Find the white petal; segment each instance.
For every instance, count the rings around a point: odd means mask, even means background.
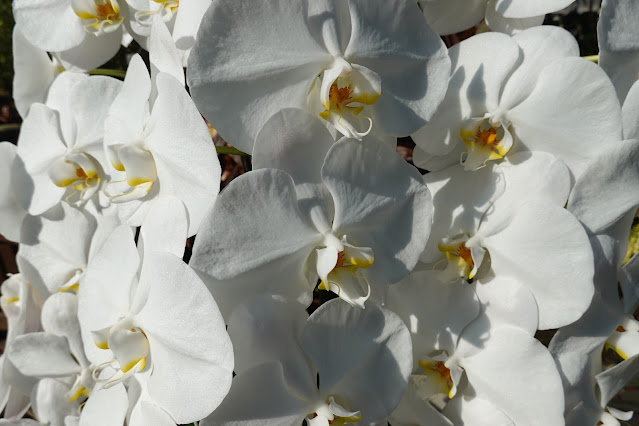
[[[601,10],[601,17],[598,23],[597,33],[602,51],[610,51],[617,52],[637,50],[639,46],[637,39],[639,35],[634,18],[639,13],[639,9],[637,3],[631,0],[619,0],[612,2],[603,2]]]
[[[79,407],[78,402],[68,402],[65,395],[69,391],[69,387],[62,382],[55,379],[46,378],[40,381],[32,393],[32,407],[36,416],[43,424],[64,425],[64,419],[68,416],[77,415]]]
[[[634,209],[639,203],[639,169],[636,165],[639,161],[639,140],[627,140],[610,145],[609,148],[596,157],[584,168],[584,172],[575,184],[568,203],[568,209],[593,232],[599,232],[617,221],[628,212]]]
[[[71,353],[82,367],[88,366],[88,362],[84,353],[84,349],[82,343],[80,327],[77,316],[77,296],[69,292],[52,294],[44,303],[41,316],[44,331],[53,334],[66,337],[68,342]]]
[[[148,381],[149,394],[155,403],[169,413],[177,423],[189,423],[202,418],[211,413],[225,397],[231,384],[233,365],[233,355],[231,343],[222,318],[213,298],[196,274],[180,259],[168,253],[151,253],[144,257],[145,264],[153,266],[144,269],[139,286],[149,288],[148,299],[134,320],[148,337],[153,369]]]
[[[27,213],[20,202],[17,194],[20,190],[29,191],[25,184],[29,182],[29,178],[24,171],[22,160],[16,156],[16,146],[8,142],[0,142],[0,233],[7,239],[12,241],[19,242],[20,238],[20,230],[22,222]],[[22,179],[22,185],[19,183]]]
[[[524,30],[541,25],[544,20],[544,15],[521,18],[506,18],[494,10],[489,4],[486,11],[485,21],[487,26],[493,31],[501,32],[510,35],[515,35]]]
[[[26,170],[33,179],[31,192],[24,188],[25,193],[19,194],[20,199],[31,214],[41,214],[59,202],[66,190],[55,186],[48,175],[48,168],[52,161],[65,153],[66,146],[61,136],[58,116],[56,112],[41,104],[33,104],[29,114],[22,125],[18,145],[17,153],[24,163]]]
[[[251,153],[254,141],[260,128],[273,113],[285,107],[303,108],[312,83],[332,58],[315,40],[308,27],[306,7],[301,3],[278,0],[263,4],[251,2],[235,3],[217,3],[209,8],[202,21],[198,38],[189,58],[188,83],[195,102],[202,113],[228,142],[247,153]],[[212,99],[226,99],[224,106]]]
[[[450,69],[450,61],[446,54],[445,46],[441,40],[428,26],[414,1],[390,0],[375,4],[373,8],[368,1],[357,0],[349,2],[353,30],[344,57],[349,61],[365,67],[378,74],[381,79],[382,91],[380,98],[372,107],[373,120],[386,133],[403,136],[413,133],[429,120],[446,92],[447,80]],[[396,67],[397,63],[402,63],[403,67]]]
[[[592,283],[594,272],[592,251],[584,229],[574,216],[562,208],[535,201],[524,204],[513,218],[509,226],[499,233],[482,239],[481,244],[488,249],[491,257],[491,266],[497,275],[502,275],[514,278],[525,284],[535,297],[539,308],[539,329],[557,328],[574,322],[583,314],[590,304],[595,289]]]
[[[94,389],[89,398],[84,406],[80,415],[79,426],[89,426],[102,423],[105,424],[122,424],[126,416],[128,405],[128,400],[125,387],[121,383],[106,389]]]
[[[129,227],[124,225],[117,228],[92,259],[87,269],[84,280],[78,291],[78,316],[81,326],[85,351],[89,359],[94,362],[107,360],[110,352],[98,349],[90,332],[104,329],[113,325],[120,319],[127,314],[131,303],[131,287],[134,286],[138,269],[139,259],[134,242],[134,235]]]
[[[322,171],[322,179],[333,197],[335,205],[335,216],[333,222],[333,234],[341,236],[345,235],[352,244],[359,247],[371,247],[376,260],[371,267],[362,272],[372,284],[388,284],[399,281],[413,269],[430,233],[430,226],[432,215],[432,199],[418,171],[407,163],[395,152],[380,142],[368,139],[363,141],[344,140],[335,144],[328,153]],[[358,160],[359,166],[353,167],[354,158]]]
[[[601,373],[596,376],[597,383],[601,392],[600,402],[604,405],[611,401],[618,392],[629,383],[629,381],[639,373],[639,355],[636,355]]]
[[[56,0],[19,0],[13,3],[13,13],[18,26],[29,42],[43,50],[55,52],[66,50],[78,45],[89,35],[84,29],[78,16],[74,13],[69,0],[62,1]]]
[[[349,409],[361,411],[363,417],[361,421],[365,424],[379,421],[387,417],[399,402],[405,389],[412,366],[412,353],[409,333],[399,315],[370,303],[365,309],[355,309],[341,300],[335,299],[324,304],[311,315],[302,333],[302,346],[316,363],[320,380],[320,395],[338,395],[346,399],[350,404]],[[379,374],[369,374],[374,370]],[[330,328],[331,333],[325,332]]]
[[[124,82],[121,87],[120,92],[114,100],[105,121],[104,140],[106,145],[119,144],[135,141],[142,133],[144,124],[149,115],[149,109],[148,102],[151,90],[151,83],[148,71],[143,61],[139,55],[134,55],[129,64]]]
[[[453,283],[444,283],[437,280],[436,273],[429,271],[416,271],[399,283],[390,287],[387,297],[386,306],[398,314],[407,325],[412,336],[415,361],[416,366],[419,357],[425,356],[436,350],[443,350],[453,354],[459,336],[464,328],[479,315],[480,305],[474,291],[468,284],[459,282]]]
[[[535,88],[528,98],[506,114],[505,118],[510,121],[517,136],[527,150],[541,150],[552,153],[565,162],[575,177],[579,177],[587,160],[609,143],[621,141],[621,118],[619,102],[610,81],[600,68],[588,61],[580,58],[567,58],[552,62],[546,66],[540,74]]]
[[[507,161],[500,164],[497,168],[502,172],[505,183],[505,191],[494,203],[492,208],[482,219],[482,232],[492,233],[489,228],[496,230],[505,225],[523,203],[532,200],[544,201],[559,207],[565,207],[570,192],[571,180],[569,171],[565,164],[549,153],[541,152],[521,152],[507,156]]]
[[[18,111],[21,117],[25,118],[29,108],[35,102],[44,103],[48,88],[57,74],[58,70],[45,51],[37,48],[27,41],[16,25],[13,31],[12,41],[13,57],[13,64],[15,72],[13,83],[13,97]]]
[[[503,88],[499,102],[500,109],[509,110],[526,98],[534,89],[539,74],[547,64],[556,59],[579,56],[579,47],[575,38],[567,31],[559,27],[549,26],[531,28],[516,35],[512,38],[519,46],[523,55],[523,60],[506,82]]]
[[[98,68],[113,58],[120,49],[122,36],[122,29],[121,27],[114,31],[98,35],[87,34],[79,44],[70,48],[56,51],[59,59],[67,67],[71,65],[79,70],[88,71]],[[82,27],[82,31],[86,31]]]
[[[180,5],[179,12],[176,17],[172,33],[173,38],[178,49],[189,52],[195,42],[196,35],[199,28],[205,12],[211,4],[210,0],[194,0]],[[186,61],[182,65],[187,66]]]
[[[56,217],[36,216],[27,216],[24,221],[21,233],[22,244],[18,255],[21,259],[23,270],[27,279],[37,287],[44,287],[53,293],[67,286],[71,286],[78,283],[79,274],[85,269],[88,262],[88,254],[91,238],[96,227],[95,221],[87,214],[64,203],[60,207],[60,215]],[[68,282],[75,276],[76,282]]]
[[[277,363],[268,363],[257,366],[238,375],[233,380],[233,384],[228,395],[217,410],[200,422],[200,426],[251,426],[259,424],[265,426],[300,425],[306,416],[311,413],[314,401],[303,401],[289,389],[285,381],[281,365]]]
[[[498,276],[487,282],[480,280],[472,284],[482,307],[480,317],[470,326],[476,329],[482,328],[487,329],[495,328],[501,325],[508,325],[520,328],[532,336],[536,333],[538,325],[538,308],[534,297],[528,288],[516,280]]]
[[[433,196],[434,214],[432,232],[424,252],[421,256],[422,261],[430,263],[438,261],[442,258],[442,253],[438,248],[438,244],[445,238],[454,238],[460,234],[468,234],[472,236],[476,231],[484,214],[489,208],[504,192],[506,186],[502,170],[491,163],[486,166],[471,173],[465,171],[461,165],[455,165],[437,172],[432,172],[424,176],[424,180]]]
[[[234,310],[228,322],[228,331],[232,341],[235,358],[235,373],[240,374],[255,366],[272,362],[281,362],[286,383],[301,395],[312,396],[316,391],[315,370],[310,360],[300,346],[300,336],[308,318],[303,306],[295,302],[290,302],[268,295],[253,297]]]
[[[510,419],[494,404],[487,400],[482,398],[469,396],[463,394],[455,398],[447,404],[443,412],[456,425],[491,426],[499,425],[500,426],[516,426],[514,422]]]
[[[296,204],[296,197],[292,179],[284,172],[271,169],[264,169],[251,172],[236,179],[223,191],[205,219],[197,238],[190,263],[196,269],[207,273],[218,279],[227,279],[262,265],[291,256],[298,252],[306,252],[306,257],[322,237],[302,219]]]
[[[623,133],[625,139],[635,138],[639,139],[639,82],[636,82],[630,89],[623,104],[622,110],[623,126]]]
[[[171,194],[181,199],[185,204],[189,217],[189,236],[194,235],[198,230],[206,211],[216,198],[219,188],[221,169],[207,126],[181,83],[166,73],[157,76],[158,97],[154,105],[150,125],[153,129],[147,141],[147,146],[152,153],[157,169],[161,194]]]
[[[79,81],[73,88],[69,101],[72,106],[72,117],[76,126],[75,138],[71,147],[77,150],[81,149],[98,159],[103,159],[103,151],[102,142],[104,135],[104,125],[110,107],[122,87],[122,83],[114,78],[102,76],[94,76]]]
[[[297,187],[304,184],[321,184],[321,168],[327,153],[334,142],[333,138],[320,120],[303,110],[289,108],[277,112],[267,121],[260,131],[257,139],[261,142],[254,147],[252,159],[253,169],[268,168],[275,168],[286,171],[293,179]]]
[[[166,25],[162,20],[159,15],[154,15],[153,20],[153,24],[151,27],[151,34],[148,47],[150,60],[151,81],[155,82],[157,76],[161,71],[172,76],[184,86],[185,82],[184,71],[182,67],[182,62],[172,37]],[[151,104],[153,104],[158,91],[153,91]]]
[[[146,252],[153,251],[159,251],[171,253],[180,258],[184,255],[188,226],[188,218],[184,205],[179,199],[172,197],[160,198],[155,202],[146,216],[142,225],[138,242],[138,249],[142,258]]]
[[[418,396],[415,386],[410,380],[408,386],[400,402],[389,418],[389,422],[394,426],[452,426],[452,423],[445,417],[429,402],[424,400]]]
[[[25,375],[38,378],[49,377],[62,377],[69,376],[80,373],[81,368],[71,355],[68,343],[65,337],[43,332],[36,332],[16,337],[9,346],[7,357],[20,372]]]
[[[436,0],[434,1],[427,0],[419,2],[429,25],[440,35],[444,35],[457,33],[474,26],[480,22],[484,17],[486,0]],[[459,14],[460,10],[464,12]]]
[[[570,0],[536,0],[534,3],[526,0],[496,0],[494,6],[497,12],[498,12],[506,17],[517,18],[536,16],[542,15],[562,9],[570,5],[574,1]]]
[[[307,261],[310,265],[308,253],[302,250],[256,267],[227,280],[219,280],[212,277],[208,268],[209,258],[203,249],[198,249],[196,244],[189,265],[198,273],[205,284],[218,303],[222,315],[227,320],[236,306],[257,293],[263,294],[276,295],[301,304],[305,308],[311,304],[313,298],[312,293],[318,277],[315,268],[307,268]],[[200,266],[203,270],[198,269]]]
[[[563,391],[560,377],[556,369],[552,356],[542,344],[527,333],[516,328],[504,327],[492,331],[490,338],[484,343],[483,350],[477,351],[473,356],[463,359],[462,365],[466,372],[469,382],[475,390],[478,397],[489,400],[505,413],[516,424],[526,424],[563,425]]]

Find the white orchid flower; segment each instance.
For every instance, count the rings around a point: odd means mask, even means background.
[[[33,215],[39,215],[59,203],[63,199],[69,203],[80,206],[96,194],[106,178],[103,167],[104,157],[102,146],[105,120],[107,112],[122,83],[115,79],[98,76],[91,77],[78,73],[63,73],[54,82],[49,90],[46,104],[33,104],[27,117],[22,125],[17,152],[24,163],[25,168],[31,179],[14,183],[18,186],[15,191],[24,207]]]
[[[546,14],[560,10],[571,4],[575,0],[537,0],[533,2],[522,0],[509,1],[505,0],[418,0],[430,26],[441,35],[457,33],[477,25],[484,19],[491,30],[512,34],[528,28],[542,24]]]
[[[111,389],[92,392],[95,384],[92,374],[95,367],[90,364],[84,353],[77,313],[77,296],[70,293],[57,293],[48,298],[42,308],[42,321],[44,332],[30,333],[17,337],[6,356],[24,376],[41,379],[33,393],[35,410],[40,420],[55,425],[64,425],[70,416],[77,418],[81,424],[94,424],[101,422],[108,424],[118,424],[124,421],[124,413],[113,405],[118,402],[126,410],[127,403],[126,392],[123,386]],[[109,410],[103,410],[97,415],[95,407],[108,401],[110,405]],[[83,414],[79,415],[81,405]]]
[[[546,153],[522,153],[511,156],[513,160],[493,168],[488,166],[469,175],[460,164],[444,170],[423,176],[433,196],[435,210],[431,237],[421,258],[422,261],[444,267],[441,280],[454,280],[461,277],[467,280],[484,278],[490,274],[511,278],[523,284],[534,294],[539,310],[539,329],[555,328],[576,321],[590,305],[593,293],[593,254],[585,231],[577,219],[564,209],[570,185],[570,177],[565,165]]]
[[[123,21],[128,9],[126,3],[121,0],[18,0],[13,2],[13,12],[16,24],[26,39],[33,45],[45,51],[58,53],[60,59],[85,71],[91,70],[105,63],[113,57],[119,49],[123,36]]]
[[[472,288],[463,282],[451,283],[440,282],[433,271],[421,271],[414,274],[389,290],[386,306],[396,312],[406,323],[412,336],[414,361],[410,384],[407,391],[414,394],[404,396],[415,400],[401,405],[392,417],[405,422],[406,406],[414,408],[419,398],[425,406],[420,409],[431,414],[417,424],[424,425],[435,423],[445,424],[428,401],[441,393],[454,401],[464,396],[480,398],[515,424],[532,425],[537,423],[562,425],[563,419],[563,395],[560,378],[550,354],[530,333],[508,323],[520,313],[514,307],[508,312],[487,312],[490,303],[481,307]]]
[[[172,48],[176,48],[179,53],[180,65],[186,67],[190,52],[195,42],[198,30],[205,12],[211,4],[211,0],[191,0],[187,1],[171,0],[125,0],[129,6],[130,13],[128,19],[125,23],[129,29],[134,39],[149,51],[153,50],[152,43],[152,34],[158,22],[162,22],[170,29],[169,38],[165,41]]]
[[[405,388],[412,362],[410,336],[400,318],[390,311],[372,304],[365,310],[353,309],[341,300],[332,300],[319,307],[309,318],[300,304],[268,296],[256,296],[237,308],[229,320],[229,331],[235,348],[237,373],[228,396],[217,410],[201,422],[201,426],[218,425],[249,425],[253,424],[299,426],[303,421],[308,426],[335,424],[349,424],[374,425],[383,423],[398,402]]]
[[[95,267],[88,270],[86,278],[78,293],[79,301],[78,317],[80,321],[85,351],[90,361],[98,366],[93,373],[97,390],[130,383],[132,376],[144,381],[151,401],[176,423],[189,423],[205,417],[219,405],[230,387],[233,365],[231,344],[222,319],[213,298],[194,272],[172,254],[160,251],[145,252],[143,265],[139,269],[139,258],[130,227],[122,226],[116,229],[98,253]],[[145,399],[138,399],[132,410],[144,409]],[[137,397],[129,387],[129,399]]]
[[[591,236],[592,245],[596,255],[595,296],[588,310],[579,321],[558,330],[550,343],[549,348],[561,371],[566,399],[566,423],[571,426],[593,424],[616,424],[616,419],[625,419],[629,414],[606,406],[614,396],[639,370],[639,360],[635,320],[627,316],[635,311],[639,298],[636,282],[639,271],[639,257],[635,256],[622,267],[622,261],[626,254],[628,231],[635,215],[633,211],[600,233]],[[604,347],[610,347],[626,359],[603,373],[601,353]],[[622,291],[623,299],[619,295],[619,283]]]
[[[159,73],[156,80],[158,96],[154,103],[150,104],[152,86],[148,71],[139,56],[135,56],[131,61],[122,89],[113,103],[106,120],[105,143],[107,154],[112,165],[111,172],[112,179],[105,190],[111,201],[118,204],[119,214],[124,223],[139,227],[155,200],[163,196],[175,196],[185,203],[189,217],[189,236],[196,233],[205,211],[215,200],[219,187],[221,170],[208,128],[181,83],[173,77],[164,73]]]
[[[96,258],[96,254],[110,234],[120,223],[114,215],[102,215],[92,216],[89,212],[80,210],[66,204],[61,204],[57,209],[53,209],[42,216],[26,216],[21,232],[21,243],[17,257],[18,264],[30,283],[41,291],[51,293],[66,291],[76,292],[85,278],[86,272]]]
[[[41,330],[40,317],[43,300],[47,295],[39,293],[35,288],[27,283],[21,274],[13,274],[2,283],[0,305],[7,320],[7,332],[5,350],[10,350],[14,340],[20,336]],[[23,416],[30,406],[30,394],[36,381],[21,374],[4,354],[0,358],[0,406],[4,411],[4,417],[8,419],[18,419]]]
[[[415,131],[429,119],[443,95],[449,64],[442,43],[430,29],[413,1],[396,0],[371,2],[359,0],[318,2],[283,0],[261,3],[234,0],[214,2],[205,15],[188,66],[188,81],[194,100],[203,114],[219,132],[221,136],[239,149],[251,154],[259,130],[271,115],[283,108],[300,108],[319,115],[344,136],[360,138],[374,127],[387,134],[406,135]],[[224,106],[213,99],[225,99]]]
[[[336,143],[320,121],[301,110],[285,110],[272,117],[259,134],[262,147],[254,165],[257,169],[234,180],[220,197],[203,223],[195,243],[190,265],[206,278],[211,291],[220,302],[225,318],[237,304],[257,291],[283,295],[307,305],[318,278],[322,280],[321,288],[333,291],[349,303],[362,307],[370,292],[370,285],[391,284],[406,276],[415,265],[428,236],[431,217],[430,195],[422,183],[421,175],[390,148],[373,139],[362,141],[344,138]],[[307,163],[294,160],[301,156],[308,157]]]
[[[474,170],[519,151],[544,151],[555,155],[565,163],[575,177],[579,176],[588,160],[611,144],[622,140],[620,106],[609,79],[601,69],[589,61],[580,58],[576,40],[566,31],[557,27],[544,26],[526,30],[512,37],[495,33],[480,34],[452,47],[449,51],[453,65],[448,91],[438,110],[429,123],[412,136],[418,146],[414,153],[415,165],[430,170],[436,170],[460,162],[469,170]]]

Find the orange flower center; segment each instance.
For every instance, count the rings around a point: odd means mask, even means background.
[[[97,16],[99,20],[110,20],[117,19],[118,13],[114,9],[111,3],[109,2],[104,4],[100,4],[96,5]]]

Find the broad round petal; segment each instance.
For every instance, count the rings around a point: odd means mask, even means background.
[[[203,17],[197,40],[189,58],[188,71],[188,83],[194,100],[199,109],[225,140],[244,152],[251,153],[257,133],[267,119],[276,111],[285,107],[304,108],[309,90],[316,77],[331,61],[331,57],[317,42],[309,30],[307,18],[308,1],[275,0],[267,3],[256,3],[251,1],[219,2],[209,8]],[[226,99],[221,104],[218,99]]]
[[[7,357],[20,373],[27,376],[40,378],[47,377],[59,377],[63,378],[69,376],[79,373],[81,369],[79,365],[71,355],[69,346],[66,338],[49,333],[43,332],[35,332],[19,336],[12,340],[8,348]]]
[[[308,318],[303,306],[297,303],[283,300],[269,295],[261,295],[250,299],[234,310],[228,321],[228,331],[232,341],[235,359],[235,374],[241,374],[245,371],[258,365],[273,362],[281,362],[286,383],[293,388],[301,395],[312,396],[316,391],[315,370],[310,360],[300,346],[300,336]]]
[[[509,77],[505,83],[499,101],[499,107],[503,110],[509,110],[525,99],[534,89],[539,75],[545,66],[554,60],[569,57],[579,57],[579,47],[575,38],[567,31],[559,27],[551,26],[541,26],[528,29],[517,34],[512,39],[520,47],[522,55],[522,62]]]
[[[468,284],[459,282],[451,283],[440,282],[433,271],[414,271],[411,275],[399,283],[389,288],[385,306],[399,315],[408,327],[412,337],[414,360],[415,367],[420,357],[428,356],[434,350],[444,350],[451,354],[457,345],[458,338],[464,328],[477,317],[480,311],[479,301],[472,288]]]
[[[320,380],[320,392],[323,397],[333,395],[343,397],[351,405],[345,409],[361,411],[363,424],[370,424],[385,419],[398,404],[405,389],[412,366],[412,351],[409,332],[400,317],[390,311],[370,303],[365,309],[355,309],[340,299],[334,299],[319,307],[309,318],[307,324],[302,333],[302,346],[316,363]]]
[[[179,423],[189,423],[207,416],[222,402],[231,385],[233,362],[232,346],[221,315],[213,298],[197,275],[180,259],[168,253],[150,253],[144,257],[145,266],[138,288],[149,287],[148,299],[134,320],[148,337],[153,368],[147,384],[150,397],[157,405],[165,410]]]
[[[79,44],[70,48],[62,50],[56,50],[58,59],[67,67],[71,65],[81,71],[89,71],[99,67],[106,63],[116,55],[120,48],[123,32],[121,27],[114,31],[98,35],[87,34]],[[83,27],[81,31],[85,31]]]
[[[482,238],[482,246],[488,249],[491,257],[491,267],[497,276],[511,277],[525,284],[535,297],[539,310],[539,329],[557,328],[574,322],[585,312],[591,302],[594,291],[593,281],[594,267],[592,250],[586,233],[579,221],[565,209],[545,203],[534,201],[523,205],[514,216],[509,226],[499,233]]]
[[[79,404],[77,401],[70,403],[65,395],[69,390],[69,386],[56,379],[46,378],[38,382],[31,395],[32,407],[36,416],[43,424],[64,425],[66,416],[74,416],[78,414]]]
[[[502,327],[492,331],[482,350],[476,351],[473,355],[463,359],[462,365],[471,384],[479,397],[489,400],[501,410],[516,424],[539,424],[560,426],[564,424],[563,411],[563,390],[560,377],[551,355],[542,344],[527,333],[519,329],[511,327]]]
[[[79,274],[83,272],[87,265],[91,239],[96,228],[96,223],[89,215],[63,202],[60,206],[59,216],[26,216],[21,230],[21,245],[18,255],[21,259],[21,266],[27,280],[37,287],[45,287],[52,293],[78,283]],[[75,275],[76,281],[71,281]]]
[[[200,422],[200,426],[279,426],[286,425],[296,426],[302,424],[306,416],[311,414],[312,408],[317,401],[306,401],[301,399],[288,388],[281,365],[275,362],[260,365],[252,368],[236,376],[233,380],[230,392],[219,407],[209,416]]]
[[[364,0],[350,0],[349,4],[352,26],[351,38],[344,54],[345,59],[356,64],[361,65],[377,73],[381,79],[382,89],[381,96],[372,108],[374,122],[386,133],[403,136],[413,133],[429,120],[446,92],[447,80],[450,70],[450,60],[446,54],[445,46],[439,37],[428,26],[416,3],[409,0],[390,0],[374,3]]]
[[[86,38],[90,36],[82,26],[81,20],[72,9],[70,0],[19,0],[12,3],[14,17],[22,32],[30,43],[46,51],[55,52],[66,50],[77,46]]]
[[[299,211],[294,185],[291,177],[282,171],[271,169],[261,169],[244,175],[236,179],[222,192],[204,220],[195,243],[190,263],[193,268],[211,275],[218,279],[228,279],[265,264],[293,255],[299,251],[307,253],[320,241],[321,235],[305,222]]]
[[[322,180],[332,195],[335,207],[335,216],[333,222],[333,232],[341,237],[345,234],[351,244],[361,247],[371,247],[375,259],[372,266],[363,272],[372,285],[394,283],[406,276],[414,267],[430,233],[430,226],[432,218],[432,199],[418,171],[406,162],[395,152],[380,142],[370,139],[365,141],[344,140],[335,144],[327,154],[322,171]],[[358,166],[352,164],[356,159]]]
[[[506,114],[505,118],[512,123],[512,127],[523,147],[528,150],[540,150],[552,153],[564,161],[576,179],[580,176],[587,160],[610,144],[622,140],[622,130],[620,106],[614,88],[605,73],[597,66],[589,61],[579,58],[567,58],[554,61],[547,65],[540,74],[535,88],[527,99]]]

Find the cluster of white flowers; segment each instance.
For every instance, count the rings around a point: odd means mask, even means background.
[[[198,422],[203,426],[453,425],[488,426],[618,425],[632,416],[607,404],[639,370],[639,323],[632,315],[639,301],[639,255],[625,260],[631,228],[639,200],[639,1],[604,0],[599,27],[601,66],[581,57],[574,37],[559,27],[540,26],[544,15],[572,4],[564,0],[13,0],[15,73],[14,98],[23,121],[17,146],[0,142],[0,234],[19,243],[19,272],[2,283],[1,305],[9,324],[5,353],[0,358],[0,425],[165,426]],[[219,195],[221,167],[203,115],[227,142],[252,156],[253,170],[233,180]],[[149,52],[147,64],[138,54],[131,58],[124,79],[88,74],[133,39]],[[440,37],[475,25],[484,19],[490,29],[447,49]],[[398,136],[415,141],[414,168],[395,151]],[[333,298],[308,315],[314,292],[332,292]],[[548,347],[534,337],[538,331],[558,329]],[[189,264],[183,262],[186,239],[197,234]],[[620,362],[606,369],[601,354],[615,351]]]

